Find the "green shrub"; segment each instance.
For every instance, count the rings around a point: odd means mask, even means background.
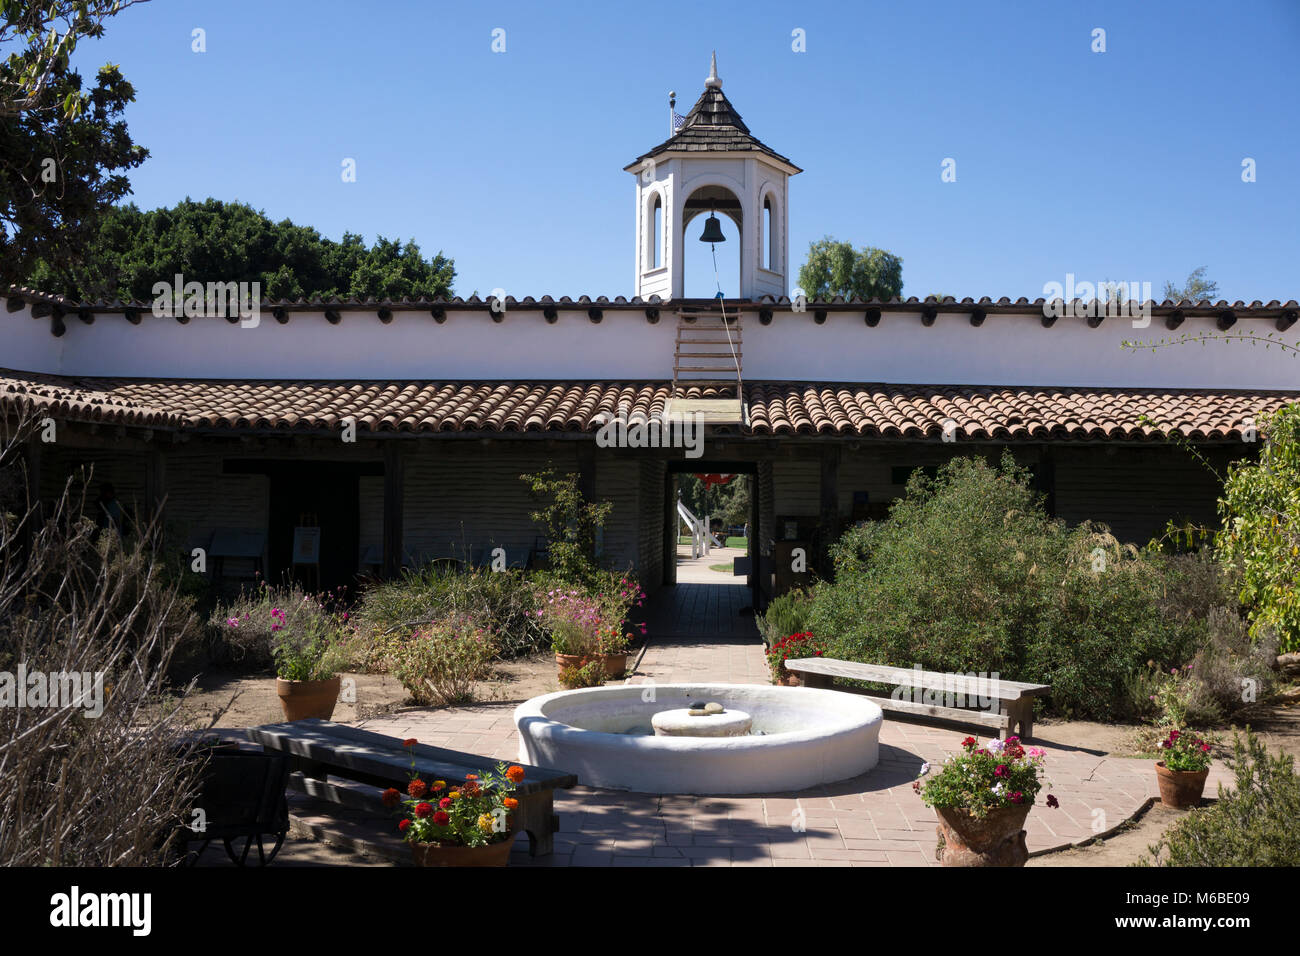
[[[208,623],[218,643],[224,646],[225,656],[236,663],[259,669],[283,666],[287,672],[299,673],[305,670],[331,669],[341,663],[336,648],[346,637],[348,615],[344,611],[337,614],[329,608],[327,596],[313,594],[295,585],[273,586],[261,581],[256,588],[244,591],[228,603],[219,602],[213,611]],[[282,675],[286,679],[316,679]],[[322,659],[327,649],[331,651],[329,660]]]
[[[1206,809],[1193,811],[1168,830],[1159,842],[1150,848],[1151,860],[1141,864],[1180,867],[1273,866],[1290,867],[1300,866],[1300,830],[1294,823],[1300,816],[1300,779],[1296,776],[1293,758],[1289,755],[1270,756],[1264,744],[1248,731],[1244,745],[1239,736],[1234,739],[1234,753],[1227,761],[1235,776],[1235,787],[1231,791],[1220,785],[1216,803]]]
[[[1057,712],[1083,717],[1118,718],[1132,713],[1132,683],[1148,660],[1179,664],[1191,657],[1195,632],[1161,606],[1179,577],[1168,557],[1120,545],[1103,527],[1085,524],[1072,528],[1047,516],[1024,471],[1007,454],[996,468],[981,459],[953,459],[932,478],[916,471],[886,520],[853,528],[832,549],[836,578],[815,586],[808,628],[829,644],[827,656],[936,671],[998,673],[1002,678],[1052,684],[1050,703]]]
[[[469,620],[443,620],[415,633],[402,643],[394,655],[393,673],[411,695],[416,703],[423,706],[448,706],[473,701],[473,682],[485,676],[496,651],[492,635]]]
[[[1247,608],[1253,637],[1266,630],[1277,639],[1283,652],[1300,650],[1300,520],[1300,402],[1286,406],[1260,423],[1260,432],[1266,440],[1258,461],[1237,462],[1229,468],[1219,509],[1224,525],[1216,537],[1216,545],[1224,559],[1241,573],[1240,599]]]
[[[550,644],[546,629],[538,618],[537,578],[517,569],[494,572],[486,569],[462,571],[434,564],[419,571],[407,571],[398,579],[374,585],[362,595],[355,614],[358,631],[369,646],[365,655],[367,669],[387,670],[392,650],[414,631],[446,618],[471,620],[480,627],[492,632],[499,655],[510,659],[544,649]]]
[[[758,625],[766,645],[770,648],[777,642],[791,635],[806,631],[812,608],[811,592],[797,587],[772,600],[769,604],[765,613],[758,618]]]

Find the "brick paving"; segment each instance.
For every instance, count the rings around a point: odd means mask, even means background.
[[[531,860],[526,853],[526,837],[517,842],[511,865],[756,866],[934,866],[936,816],[910,788],[924,761],[938,765],[970,730],[905,722],[887,714],[880,735],[880,763],[865,775],[799,792],[744,796],[649,795],[578,787],[555,795],[561,823],[552,857]],[[1111,757],[1053,743],[1045,738],[1032,741],[1047,751],[1046,770],[1060,809],[1036,805],[1025,824],[1030,853],[1075,844],[1116,827],[1158,791],[1151,761]],[[652,641],[629,682],[768,683],[761,643],[750,616],[721,627],[722,637],[651,633]],[[358,722],[370,730],[506,760],[518,759],[518,737],[511,719],[515,703],[486,703],[442,710],[413,710]],[[689,600],[713,615],[720,603],[738,607],[735,594],[709,597],[684,592],[683,587],[715,587],[749,593],[736,585],[681,584],[655,595],[654,602]],[[1216,763],[1207,782],[1207,794],[1229,776]]]

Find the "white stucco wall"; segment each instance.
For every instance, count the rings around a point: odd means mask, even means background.
[[[0,368],[81,376],[129,376],[173,378],[519,380],[671,380],[676,316],[666,304],[656,325],[648,323],[642,310],[605,311],[602,323],[592,324],[584,308],[561,311],[555,324],[546,323],[539,309],[513,309],[497,324],[483,311],[454,311],[439,325],[425,312],[397,312],[387,326],[372,311],[346,312],[339,325],[330,325],[321,313],[294,313],[285,326],[264,313],[258,328],[243,328],[219,318],[194,318],[187,325],[146,314],[137,327],[114,315],[99,315],[90,326],[69,315],[63,337],[51,336],[49,318],[33,320],[27,308],[11,313],[0,310]],[[1157,317],[1147,329],[1133,329],[1130,320],[1108,319],[1094,330],[1081,318],[1060,318],[1053,328],[1042,328],[1039,314],[989,315],[981,327],[971,327],[964,313],[940,314],[933,327],[924,327],[917,313],[885,313],[877,327],[866,327],[861,312],[830,313],[823,325],[815,324],[811,313],[778,313],[767,327],[750,314],[743,321],[743,370],[745,379],[943,384],[1300,389],[1300,359],[1279,350],[1218,342],[1134,353],[1120,348],[1123,338],[1161,339],[1170,335]],[[1213,319],[1188,317],[1177,334],[1214,331]],[[1233,330],[1273,331],[1272,321],[1241,318]]]

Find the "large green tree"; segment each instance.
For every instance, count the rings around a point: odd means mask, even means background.
[[[99,214],[131,191],[124,172],[141,164],[149,154],[133,143],[120,114],[135,92],[114,64],[99,68],[92,87],[68,63],[79,40],[103,35],[103,21],[128,4],[103,0],[0,0],[0,286],[24,280],[39,257],[57,271],[68,268],[97,227]]]
[[[809,298],[819,299],[835,296],[888,299],[900,295],[903,287],[902,260],[888,251],[871,247],[855,248],[852,243],[827,236],[810,244],[807,260],[800,269],[798,277],[799,286]]]
[[[405,243],[380,237],[369,247],[361,236],[346,232],[340,242],[322,237],[315,229],[286,220],[275,222],[247,204],[211,199],[198,202],[188,199],[172,207],[143,212],[132,204],[115,208],[105,215],[78,263],[40,262],[27,277],[29,286],[86,299],[104,296],[143,300],[153,299],[153,284],[183,273],[187,282],[259,282],[262,296],[272,298],[354,296],[381,299],[449,294],[455,275],[454,262],[440,253],[427,260],[413,241]]]

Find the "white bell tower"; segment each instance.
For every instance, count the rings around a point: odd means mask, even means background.
[[[697,241],[703,222],[696,217],[712,212],[733,219],[740,237],[739,298],[754,300],[766,295],[777,297],[788,294],[788,179],[802,170],[755,138],[722,91],[722,80],[718,77],[715,53],[703,93],[684,119],[669,110],[674,129],[670,138],[623,168],[636,177],[635,294],[642,298],[683,299],[685,243]]]

